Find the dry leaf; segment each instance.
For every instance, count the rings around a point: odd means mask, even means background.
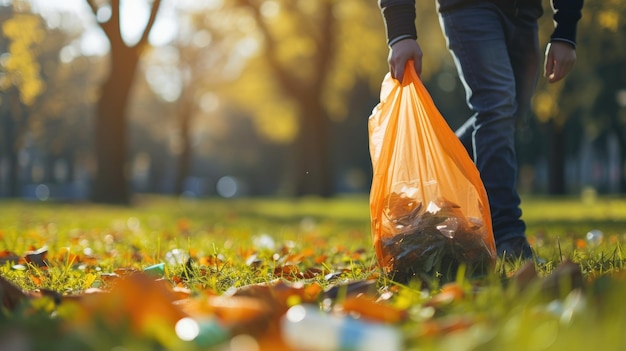
[[[12,310],[18,306],[20,302],[29,297],[16,285],[5,279],[4,277],[0,277],[0,297],[2,301],[2,305],[9,310]]]
[[[27,263],[31,264],[38,267],[46,267],[48,266],[47,259],[47,255],[48,251],[47,248],[40,248],[40,249],[29,251],[26,253],[24,257]]]
[[[356,313],[362,317],[373,321],[391,323],[397,323],[405,321],[408,317],[408,314],[406,310],[399,309],[385,303],[377,302],[374,297],[363,295],[356,296],[352,296],[345,299],[341,305],[344,312],[349,313]]]

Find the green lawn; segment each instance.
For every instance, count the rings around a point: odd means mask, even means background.
[[[618,350],[626,348],[626,305],[622,303],[626,288],[623,245],[626,239],[626,200],[618,198],[523,198],[523,213],[528,226],[527,235],[542,260],[535,265],[537,275],[522,292],[516,274],[522,265],[498,261],[493,275],[474,282],[460,277],[454,286],[463,293],[449,298],[446,289],[435,284],[427,288],[417,282],[401,286],[386,279],[378,270],[371,245],[368,197],[355,196],[332,199],[290,199],[184,200],[147,196],[138,198],[133,207],[100,206],[87,203],[53,203],[0,201],[0,275],[23,290],[17,305],[8,303],[6,286],[0,290],[5,306],[0,317],[0,350],[26,340],[33,350],[81,349],[184,350],[236,350],[235,338],[212,348],[178,340],[172,330],[153,326],[139,330],[125,328],[125,318],[97,309],[86,309],[87,301],[77,305],[91,312],[88,318],[73,309],[70,297],[85,300],[87,288],[109,292],[125,274],[163,263],[164,271],[154,278],[186,291],[188,301],[200,302],[203,296],[249,295],[267,305],[267,297],[249,287],[259,284],[268,287],[274,302],[290,306],[303,301],[302,294],[318,288],[313,300],[320,306],[342,307],[354,289],[377,299],[375,308],[384,306],[402,312],[403,320],[379,323],[400,332],[404,350]],[[229,323],[229,327],[259,339],[256,349],[285,349],[269,342],[282,315],[274,315],[261,332],[255,323]],[[545,282],[557,276],[556,267],[570,259],[582,272],[582,288],[570,291],[572,281],[557,278],[557,293],[548,292]],[[126,305],[121,301],[118,314],[144,316],[149,313],[137,306],[156,304],[147,290]],[[590,242],[585,237],[591,229],[603,232],[601,238]],[[50,302],[50,295],[61,301]],[[283,295],[286,285],[291,293]],[[110,297],[105,304],[117,301]]]

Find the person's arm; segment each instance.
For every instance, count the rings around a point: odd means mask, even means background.
[[[387,37],[387,42],[390,49],[388,59],[391,76],[396,79],[402,81],[404,73],[405,66],[408,60],[414,60],[414,65],[418,76],[421,72],[422,51],[417,42],[417,35],[415,25],[415,0],[379,0],[379,4],[382,14],[386,29]]]
[[[573,69],[576,59],[576,40],[577,24],[582,15],[583,0],[552,0],[552,6],[554,14],[555,29],[547,46],[546,50],[544,70],[544,75],[551,84],[562,79]]]

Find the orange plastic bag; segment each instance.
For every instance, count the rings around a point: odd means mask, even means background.
[[[373,240],[378,262],[388,276],[399,282],[406,282],[415,277],[424,280],[430,280],[436,277],[452,281],[456,276],[458,268],[463,264],[467,273],[475,276],[487,273],[495,264],[496,254],[487,195],[477,169],[459,140],[439,112],[426,89],[415,72],[413,62],[408,62],[402,84],[387,74],[382,84],[380,102],[374,109],[369,119],[369,137],[373,174],[370,196],[370,210]]]

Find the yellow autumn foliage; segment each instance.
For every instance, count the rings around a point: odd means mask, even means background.
[[[3,67],[8,77],[9,84],[3,84],[2,88],[6,89],[13,84],[19,91],[21,101],[27,105],[31,105],[35,100],[44,90],[44,83],[40,76],[40,66],[37,60],[35,50],[37,44],[43,40],[45,33],[41,27],[41,23],[39,18],[33,15],[27,14],[18,14],[3,23],[2,28],[4,36],[10,40],[9,51],[9,56],[3,63]]]

